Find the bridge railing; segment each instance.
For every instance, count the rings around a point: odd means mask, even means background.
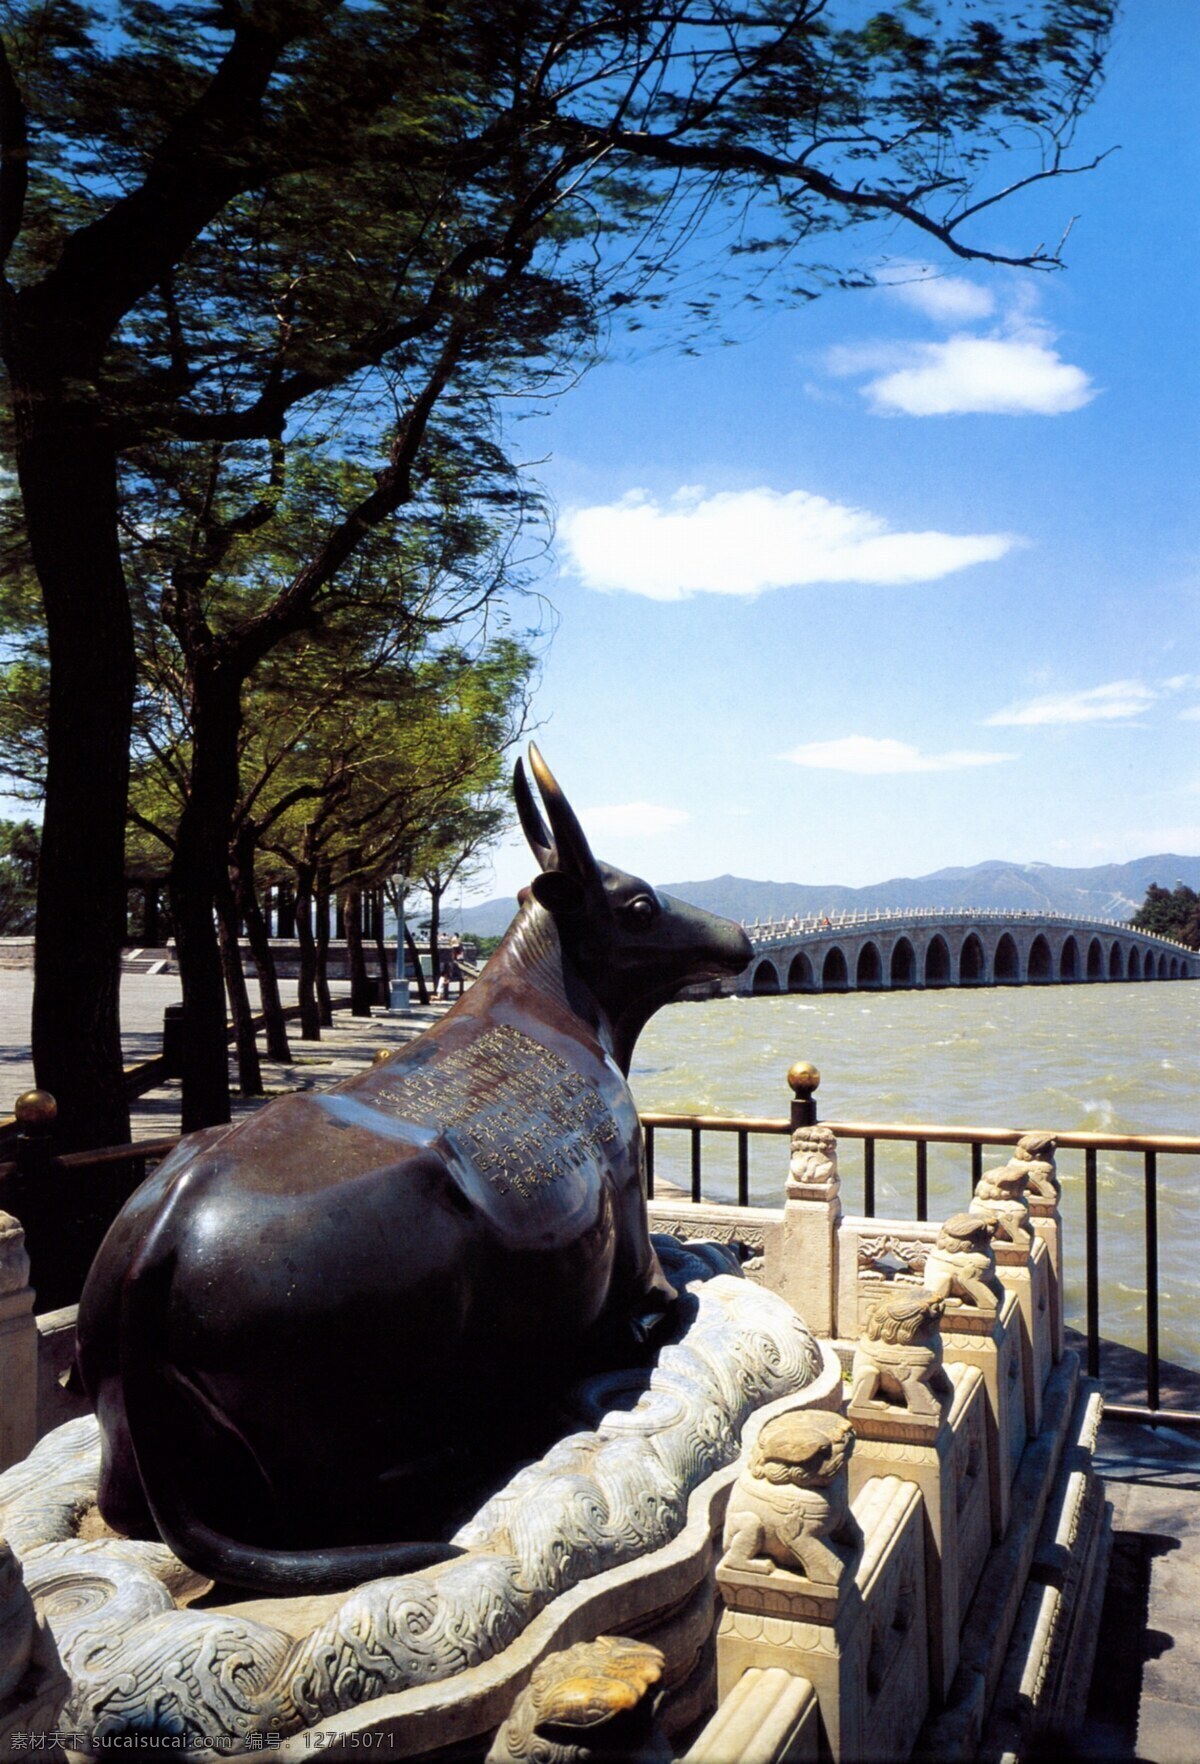
[[[786,918],[740,922],[757,949],[798,936],[851,930],[872,925],[938,921],[1042,924],[1133,935],[1148,942],[1197,953],[1180,940],[1163,934],[1144,931],[1126,920],[1080,916],[1029,909],[954,907],[841,910],[825,914],[794,915]]]
[[[1107,1383],[1106,1413],[1116,1419],[1200,1427],[1200,1317],[1183,1292],[1168,1297],[1168,1326],[1185,1364],[1165,1363],[1162,1352],[1159,1159],[1164,1156],[1187,1159],[1187,1176],[1172,1193],[1200,1196],[1200,1137],[1063,1131],[1055,1134],[1060,1152],[1081,1154],[1063,1170],[1063,1212],[1068,1225],[1082,1196],[1084,1250],[1082,1307],[1076,1282],[1068,1282],[1067,1303],[1081,1326],[1088,1374]],[[951,1148],[937,1171],[935,1205],[942,1216],[961,1209],[973,1196],[983,1169],[984,1147],[1011,1147],[1030,1129],[827,1120],[843,1149],[856,1142],[862,1147],[856,1170],[840,1157],[844,1196],[853,1201],[857,1182],[862,1216],[875,1217],[879,1198],[885,1198],[889,1213],[925,1220],[930,1216],[930,1147]],[[646,1141],[648,1194],[666,1193],[747,1206],[781,1206],[788,1155],[766,1143],[792,1132],[791,1117],[761,1118],[645,1112],[641,1117]],[[1128,1159],[1140,1162],[1140,1234],[1145,1282],[1143,1346],[1123,1348],[1106,1333],[1101,1275],[1106,1249],[1129,1249],[1127,1221],[1104,1216],[1100,1194],[1127,1179]],[[885,1180],[881,1182],[880,1149],[911,1147],[911,1216],[894,1157],[889,1159]],[[713,1156],[709,1135],[733,1144],[734,1155]],[[1144,1393],[1144,1401],[1125,1401],[1131,1381]]]

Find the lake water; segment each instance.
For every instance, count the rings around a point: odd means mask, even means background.
[[[1138,983],[725,999],[668,1007],[651,1020],[639,1043],[630,1080],[642,1110],[784,1117],[791,1099],[785,1072],[796,1059],[812,1060],[822,1073],[818,1115],[830,1120],[1200,1135],[1200,983]],[[1200,1367],[1200,1157],[1159,1156],[1160,1344],[1164,1357]],[[1139,1348],[1144,1345],[1145,1270],[1141,1156],[1102,1153],[1099,1159],[1101,1323],[1103,1335]],[[1083,1152],[1059,1151],[1067,1228],[1068,1320],[1081,1326],[1083,1313]],[[929,1146],[929,1211],[934,1218],[962,1209],[969,1197],[969,1148]],[[913,1147],[877,1145],[876,1210],[880,1215],[913,1216]],[[751,1198],[762,1204],[780,1204],[787,1167],[784,1139],[751,1140]],[[735,1196],[734,1137],[705,1137],[705,1196],[726,1199]],[[689,1181],[687,1135],[659,1133],[655,1170],[685,1187]],[[861,1142],[851,1141],[842,1150],[843,1202],[852,1211],[862,1206]],[[984,1148],[985,1168],[1007,1161],[1001,1148]]]

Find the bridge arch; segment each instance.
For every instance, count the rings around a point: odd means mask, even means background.
[[[1028,980],[1032,982],[1048,981],[1053,978],[1053,965],[1050,947],[1046,937],[1040,933],[1034,938],[1029,954],[1027,973]]]
[[[1177,957],[1171,957],[1170,964],[1169,978],[1176,979],[1180,977],[1181,971],[1181,960]]]
[[[936,933],[930,939],[926,950],[924,966],[925,986],[941,986],[950,984],[951,972],[949,949],[945,939],[940,933]]]
[[[1020,977],[1020,968],[1017,944],[1012,934],[1006,931],[1001,936],[996,947],[993,971],[996,983],[1016,983]]]
[[[787,992],[800,992],[813,990],[814,985],[814,977],[812,965],[807,954],[803,951],[798,951],[790,963],[787,976]]]
[[[1088,946],[1086,962],[1086,978],[1090,981],[1101,980],[1104,976],[1104,963],[1103,952],[1099,939],[1093,936]]]
[[[1114,940],[1111,946],[1108,959],[1108,980],[1122,980],[1124,976],[1124,960],[1120,944]]]
[[[840,945],[834,943],[825,956],[822,968],[821,989],[825,991],[847,990],[849,986],[849,976],[845,954]]]
[[[762,958],[755,967],[752,979],[752,990],[755,995],[777,994],[780,990],[779,975],[774,963],[768,958]]]
[[[985,951],[980,937],[972,931],[965,938],[961,948],[959,960],[959,985],[969,985],[986,983],[987,969]]]
[[[1064,982],[1079,980],[1080,963],[1079,946],[1074,936],[1068,935],[1061,946],[1059,962],[1059,979]]]
[[[855,984],[858,989],[877,988],[882,985],[882,963],[879,949],[874,941],[867,941],[860,951],[856,966]]]
[[[892,949],[889,968],[890,984],[893,988],[910,987],[915,983],[915,951],[908,937],[900,936]]]
[[[1138,980],[1142,978],[1142,971],[1140,954],[1137,946],[1130,946],[1128,953],[1127,972],[1127,978],[1131,980]]]

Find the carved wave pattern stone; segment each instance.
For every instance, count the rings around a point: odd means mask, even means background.
[[[368,1582],[351,1592],[327,1619],[300,1639],[247,1616],[175,1608],[174,1597],[188,1573],[163,1546],[109,1539],[85,1544],[72,1536],[81,1515],[94,1501],[99,1469],[99,1433],[93,1418],[69,1423],[44,1439],[29,1458],[0,1477],[0,1525],[22,1558],[29,1593],[46,1618],[73,1686],[60,1724],[90,1751],[126,1731],[193,1735],[253,1746],[255,1735],[294,1733],[323,1718],[399,1690],[440,1681],[501,1652],[561,1591],[667,1544],[685,1522],[688,1497],[700,1482],[735,1459],[744,1423],[757,1407],[808,1385],[821,1371],[820,1349],[802,1322],[780,1298],[736,1276],[728,1250],[656,1239],[666,1275],[681,1292],[682,1331],[648,1372],[607,1374],[577,1387],[572,1408],[586,1425],[520,1472],[455,1536],[470,1553],[426,1572]]]

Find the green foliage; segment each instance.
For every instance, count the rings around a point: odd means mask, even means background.
[[[35,926],[37,885],[40,845],[40,829],[31,821],[0,821],[0,935],[15,936],[30,934]]]
[[[1154,883],[1150,884],[1144,903],[1133,916],[1130,922],[1135,928],[1157,935],[1174,938],[1193,950],[1200,950],[1200,896],[1190,887],[1180,882],[1171,891]]]

